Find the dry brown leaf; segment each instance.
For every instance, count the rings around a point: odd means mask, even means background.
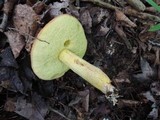
[[[39,18],[37,14],[36,14],[32,8],[32,7],[25,5],[20,5],[22,4],[18,5],[15,7],[13,21],[15,28],[20,31],[20,34],[25,35],[27,34],[25,33],[32,35],[34,35],[35,32],[37,27],[37,22]]]
[[[19,55],[21,51],[25,45],[25,41],[23,36],[18,33],[14,31],[9,31],[5,32],[5,33],[8,38],[9,43],[11,47],[14,57],[17,58]]]
[[[37,13],[35,14],[40,14],[42,11],[46,6],[45,2],[43,1],[38,1],[37,3],[32,6],[33,10]]]
[[[130,20],[124,13],[118,10],[115,10],[116,20],[119,21],[126,23],[128,26],[133,27],[137,27],[137,25]]]
[[[14,27],[15,25],[16,30],[18,30],[20,34],[25,36],[26,38],[26,50],[29,51],[30,51],[31,46],[30,46],[33,41],[33,37],[37,29],[39,17],[32,8],[32,7],[25,5],[20,4],[16,6],[14,12],[13,21]]]

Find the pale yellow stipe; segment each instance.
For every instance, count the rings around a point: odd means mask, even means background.
[[[86,61],[81,58],[70,51],[66,49],[62,51],[59,56],[59,59],[65,64],[72,70],[88,82],[101,91],[106,94],[108,92],[114,92],[114,88],[111,84],[111,82],[109,78],[103,71],[96,67],[92,65]]]

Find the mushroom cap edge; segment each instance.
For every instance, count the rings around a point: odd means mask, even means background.
[[[59,54],[60,54],[62,50],[67,49],[74,53],[80,57],[83,57],[86,51],[87,46],[87,42],[83,28],[81,24],[76,18],[72,16],[67,14],[63,14],[53,19],[48,23],[44,26],[44,27],[38,34],[32,46],[31,53],[31,65],[34,72],[40,79],[45,80],[52,80],[61,77],[64,73],[68,71],[69,69],[66,65],[59,60]]]

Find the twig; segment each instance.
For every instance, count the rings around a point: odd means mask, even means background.
[[[122,29],[121,27],[120,29],[118,24],[115,25],[115,30],[117,33],[121,38],[122,39],[129,50],[132,50],[132,46],[128,39],[127,38],[127,37],[123,30]]]
[[[106,8],[113,10],[117,9],[121,9],[120,8],[112,5],[108,3],[104,2],[101,0],[80,0],[83,1],[88,2],[92,2],[92,3],[100,6]]]
[[[8,27],[8,30],[12,30],[18,32],[20,34],[22,34],[29,37],[33,39],[37,39],[42,42],[44,42],[48,44],[51,44],[45,40],[40,39],[31,35],[27,33],[22,32],[14,28]]]
[[[146,7],[145,12],[156,13],[157,11],[153,8],[155,7]]]
[[[83,1],[88,2],[92,2],[92,3],[105,8],[113,10],[118,9],[124,12],[124,14],[137,17],[141,19],[146,19],[158,22],[160,21],[160,17],[153,15],[152,15],[148,13],[140,12],[130,8],[121,9],[121,8],[114,6],[108,3],[104,2],[101,0],[80,0]]]
[[[159,22],[160,22],[160,17],[147,13],[141,12],[139,12],[133,9],[129,8],[125,8],[124,10],[123,8],[123,12],[127,15],[128,15],[140,18],[141,19],[145,19],[154,21]]]
[[[50,107],[49,108],[50,110],[55,113],[59,115],[67,120],[72,120],[68,118],[64,115],[58,111]]]
[[[140,11],[144,11],[146,8],[146,6],[139,0],[127,0],[125,1],[137,10]]]

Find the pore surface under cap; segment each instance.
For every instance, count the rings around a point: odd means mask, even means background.
[[[33,45],[31,52],[31,62],[32,68],[35,74],[40,78],[44,80],[51,80],[62,76],[65,72],[69,70],[69,68],[59,60],[59,54],[65,49],[67,49],[79,56],[83,57],[85,53],[87,45],[87,42],[84,31],[81,24],[80,23],[77,19],[69,15],[65,14],[66,15],[61,15],[55,18],[48,23],[39,33]]]

